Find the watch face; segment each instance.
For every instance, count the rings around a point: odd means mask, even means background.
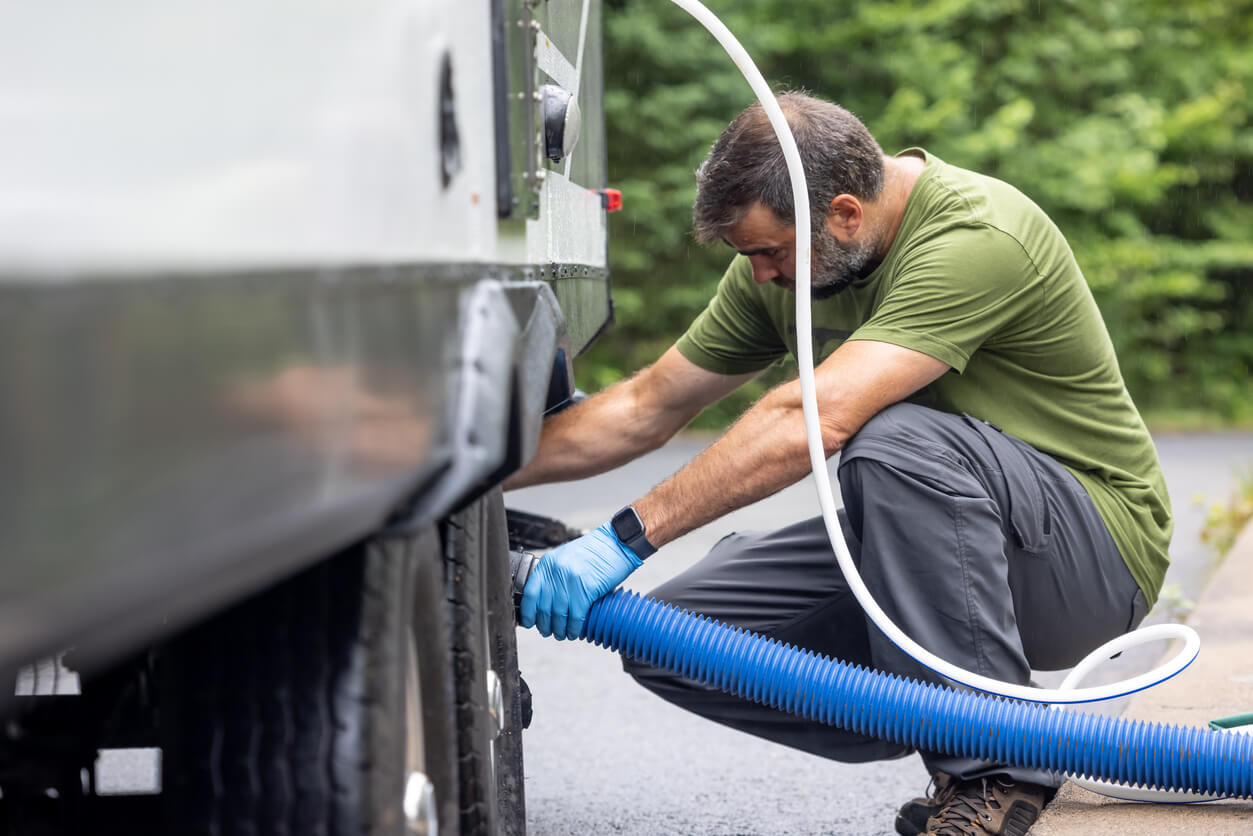
[[[643,527],[636,513],[630,508],[626,508],[614,516],[612,524],[615,532],[624,543],[628,543],[643,534]]]

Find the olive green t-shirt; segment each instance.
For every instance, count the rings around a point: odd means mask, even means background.
[[[827,357],[846,339],[888,342],[928,354],[953,368],[909,400],[951,413],[966,413],[989,422],[1051,456],[1073,473],[1090,495],[1140,588],[1154,602],[1167,568],[1172,522],[1167,491],[1151,438],[1124,385],[1113,347],[1092,295],[1061,232],[1033,202],[1007,183],[950,165],[918,148],[909,150],[925,158],[925,166],[908,199],[901,226],[887,256],[875,271],[831,298],[812,303],[815,363]],[[737,374],[760,370],[796,347],[795,294],[772,284],[755,284],[748,259],[737,255],[721,281],[716,295],[676,344],[680,352],[695,364],[714,373]]]

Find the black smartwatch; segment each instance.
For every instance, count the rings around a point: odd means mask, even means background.
[[[628,505],[616,513],[611,519],[611,527],[621,543],[631,549],[640,560],[644,560],[658,550],[646,538],[644,525],[638,514],[632,506]]]

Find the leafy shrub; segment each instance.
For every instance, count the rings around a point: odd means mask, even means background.
[[[900,0],[872,3],[750,0],[716,9],[779,88],[805,88],[842,103],[861,117],[888,152],[920,144],[949,162],[1012,182],[1041,205],[1067,234],[1109,325],[1131,393],[1150,414],[1186,410],[1233,421],[1253,420],[1248,379],[1253,360],[1253,135],[1248,124],[1253,76],[1253,3],[1248,0],[1057,0]],[[731,253],[697,246],[689,233],[695,169],[720,131],[753,98],[744,80],[705,31],[665,0],[619,0],[605,13],[606,95],[610,182],[625,193],[625,211],[613,215],[611,252],[618,323],[580,365],[581,385],[594,390],[655,359],[678,336],[711,295]],[[765,387],[762,382],[702,419],[707,426],[723,424]]]

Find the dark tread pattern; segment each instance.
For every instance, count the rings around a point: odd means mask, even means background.
[[[258,824],[269,823],[272,836],[296,836],[289,825],[289,811],[296,801],[294,765],[290,754],[294,752],[297,729],[290,671],[293,663],[287,650],[291,637],[290,613],[291,603],[289,596],[277,596],[273,603],[273,618],[269,628],[257,637],[261,645],[257,664],[262,660],[271,667],[272,680],[270,687],[260,694],[260,751],[257,756],[261,783],[261,805],[258,811]]]
[[[462,510],[436,531],[358,545],[193,629],[171,642],[161,660],[164,831],[215,836],[368,836],[401,830],[405,743],[404,684],[408,629],[417,637],[427,773],[436,786],[441,832],[475,836],[518,836],[525,832],[521,759],[521,704],[503,507],[498,489]],[[506,702],[506,730],[496,741],[484,687],[488,657],[501,680]]]
[[[329,565],[318,567],[298,583],[278,589],[274,594],[288,594],[292,602],[289,652],[292,663],[293,686],[291,695],[296,728],[293,752],[295,800],[289,818],[293,832],[302,836],[330,836],[328,817],[329,788],[328,756],[331,707],[328,703],[330,685],[328,620],[329,600]],[[265,629],[264,614],[256,611],[255,620],[263,620],[255,629]],[[357,562],[361,556],[353,555],[350,562]]]
[[[405,543],[360,545],[191,630],[173,642],[163,656],[163,757],[166,832],[225,836],[355,836],[398,831],[403,790],[404,727],[403,694],[407,599]]]
[[[454,676],[457,700],[461,836],[521,836],[525,831],[521,730],[522,724],[521,682],[518,676],[514,614],[508,556],[509,537],[501,492],[497,487],[450,518],[444,525],[447,594],[453,613]],[[494,670],[501,685],[505,711],[504,729],[497,735],[496,722],[490,715],[485,685],[488,664]]]
[[[474,502],[444,522],[446,596],[452,619],[452,654],[458,736],[459,806],[461,836],[494,836],[495,779],[491,740],[492,736],[491,719],[486,702],[486,670],[484,666],[488,640],[485,630],[486,606],[482,568],[483,502]]]
[[[1040,811],[1035,806],[1027,802],[1017,801],[1011,807],[1005,817],[1002,832],[1007,836],[1025,836],[1038,817]]]
[[[506,511],[500,498],[492,497],[485,510],[488,624],[491,641],[492,664],[501,681],[506,719],[495,746],[498,820],[497,824],[499,836],[525,836],[526,828],[522,732],[530,723],[531,696],[519,674],[516,635],[517,624],[509,562],[507,558],[510,542]]]

